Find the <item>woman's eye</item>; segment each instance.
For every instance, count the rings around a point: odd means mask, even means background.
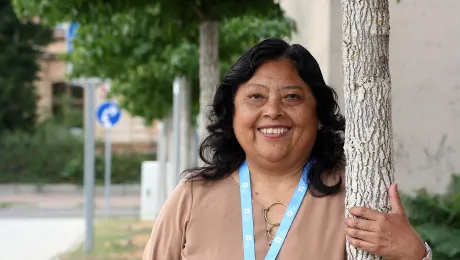
[[[255,100],[263,98],[264,97],[260,94],[257,93],[255,94],[250,95],[250,99],[254,99]]]
[[[300,99],[300,96],[296,94],[289,94],[285,96],[287,97],[285,98],[292,99]]]

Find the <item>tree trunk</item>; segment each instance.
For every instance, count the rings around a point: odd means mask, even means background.
[[[388,0],[365,0],[361,1],[347,0],[342,0],[342,43],[344,78],[344,92],[346,125],[345,136],[345,154],[347,162],[346,171],[346,215],[350,217],[348,210],[354,206],[362,206],[388,213],[390,209],[387,191],[394,178],[393,143],[391,115],[391,83],[389,67],[389,5]],[[381,259],[378,257],[359,250],[347,243],[347,249],[348,259]]]
[[[206,125],[208,124],[207,113],[209,111],[209,107],[212,103],[214,93],[219,81],[220,77],[218,45],[219,23],[216,21],[203,21],[200,25],[200,69],[199,67],[200,75],[200,109],[198,126],[199,140],[202,141],[207,136]]]

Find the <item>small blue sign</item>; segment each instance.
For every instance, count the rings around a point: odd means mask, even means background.
[[[120,119],[121,115],[121,110],[119,106],[115,103],[111,101],[107,101],[99,106],[97,112],[97,118],[99,122],[104,128],[109,129],[116,125]]]
[[[70,53],[72,52],[73,48],[72,42],[73,40],[76,36],[76,32],[79,25],[79,23],[77,22],[72,22],[69,26],[67,33],[67,52]]]

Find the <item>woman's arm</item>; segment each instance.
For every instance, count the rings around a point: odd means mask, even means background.
[[[180,260],[182,250],[185,244],[186,233],[186,229],[189,221],[192,202],[191,182],[186,183],[183,181],[177,186],[172,195],[168,198],[155,221],[155,223],[149,240],[145,248],[142,260]]]

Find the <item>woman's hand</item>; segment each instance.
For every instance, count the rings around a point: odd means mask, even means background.
[[[422,260],[425,256],[425,247],[423,242],[417,233],[411,226],[407,218],[397,190],[397,185],[393,184],[389,188],[390,203],[392,210],[390,214],[382,213],[371,209],[360,207],[355,207],[349,210],[351,215],[364,219],[354,218],[347,218],[345,221],[345,231],[349,242],[354,246],[370,253],[384,257],[389,260]]]

